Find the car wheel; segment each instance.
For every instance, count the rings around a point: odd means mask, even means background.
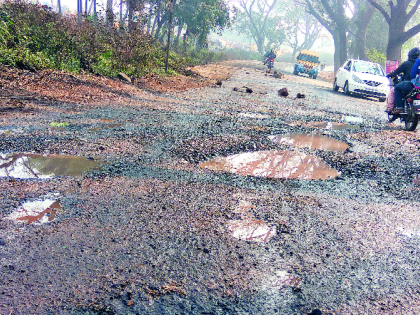
[[[333,89],[334,91],[338,91],[339,90],[339,86],[337,84],[337,79],[335,78],[333,85]]]
[[[344,92],[346,95],[350,95],[351,93],[349,89],[348,82],[349,81],[346,81],[344,86],[343,88]]]
[[[313,75],[313,79],[316,79],[317,77],[317,75]]]
[[[386,100],[386,98],[379,98],[379,102],[385,102]]]

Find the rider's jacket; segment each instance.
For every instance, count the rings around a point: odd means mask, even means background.
[[[416,58],[409,58],[408,60],[404,62],[395,70],[387,75],[387,77],[394,77],[399,74],[403,73],[402,80],[403,81],[410,81],[411,77],[411,71],[416,60]]]

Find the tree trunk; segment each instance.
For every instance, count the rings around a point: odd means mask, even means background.
[[[106,13],[106,25],[108,29],[112,29],[113,23],[113,0],[107,0]]]
[[[367,59],[366,46],[366,37],[367,29],[372,17],[374,12],[374,7],[367,3],[367,7],[362,11],[360,11],[356,20],[357,30],[355,36],[356,47],[355,48],[354,57],[359,59],[366,60]]]
[[[61,14],[62,13],[61,6],[61,0],[57,0],[58,13]]]
[[[77,8],[78,24],[81,24],[82,18],[82,0],[77,0]]]
[[[93,11],[94,16],[94,20],[97,21],[97,8],[96,4],[97,4],[96,0],[93,0],[93,9],[94,13]]]

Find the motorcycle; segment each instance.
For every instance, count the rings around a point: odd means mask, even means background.
[[[392,122],[399,118],[401,122],[405,122],[405,129],[408,131],[414,131],[418,125],[420,112],[420,89],[413,89],[404,99],[404,109],[402,113],[396,114],[388,113],[388,118],[389,122]]]
[[[274,60],[275,59],[271,58],[267,61],[267,66],[270,71],[274,66]]]

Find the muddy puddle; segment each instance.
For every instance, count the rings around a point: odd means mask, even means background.
[[[231,235],[236,238],[240,240],[252,241],[259,242],[266,242],[276,234],[276,227],[271,227],[264,221],[251,218],[246,218],[241,220],[232,220],[229,222],[228,229]]]
[[[252,210],[257,208],[254,205],[246,201],[241,200],[238,205],[233,212],[240,216],[240,219],[233,220],[229,220],[227,228],[230,235],[239,240],[259,242],[266,242],[276,235],[276,230],[275,226],[271,226],[266,222],[253,217]]]
[[[348,130],[346,129],[357,130],[361,128],[357,125],[352,125],[343,123],[335,122],[310,122],[303,124],[304,127],[311,128],[316,128],[330,130]]]
[[[53,194],[53,195],[41,197],[36,200],[32,201],[25,202],[7,217],[5,218],[7,219],[19,222],[23,222],[31,224],[42,224],[47,223],[53,221],[56,215],[58,210],[62,209],[60,204],[58,200],[58,194]]]
[[[289,145],[299,148],[304,148],[324,150],[331,151],[345,151],[349,146],[345,143],[341,141],[328,137],[320,135],[314,134],[304,134],[296,133],[294,134],[279,135],[273,136],[269,136],[270,140],[278,144]]]
[[[290,151],[285,150],[283,151],[272,150],[268,151],[260,151],[243,153],[225,157],[221,157],[205,162],[200,163],[199,166],[204,169],[216,171],[223,171],[245,176],[248,175],[257,177],[295,179],[308,179],[306,180],[318,179],[322,180],[335,178],[339,176],[339,172],[325,164],[320,158],[300,152]]]
[[[99,163],[96,161],[88,159],[82,157],[68,156],[25,154],[14,154],[8,155],[4,154],[0,154],[0,177],[10,177],[19,179],[42,178],[52,178],[56,176],[79,176],[85,171],[99,167]]]

